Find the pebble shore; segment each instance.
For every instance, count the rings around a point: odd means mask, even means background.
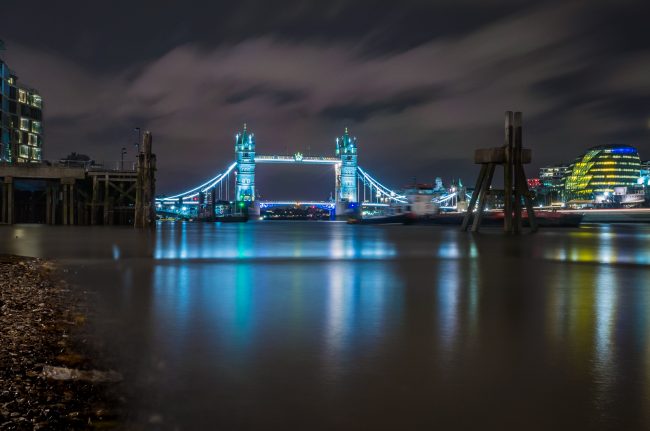
[[[59,276],[56,267],[50,262],[38,259],[0,255],[0,430],[99,429],[119,428],[117,385],[120,378],[117,372],[97,370],[97,357],[84,330],[86,319],[83,299],[75,295]],[[104,375],[110,377],[102,381]]]

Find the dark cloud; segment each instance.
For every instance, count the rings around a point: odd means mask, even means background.
[[[383,99],[374,101],[369,103],[357,102],[350,102],[343,104],[335,104],[324,108],[320,113],[325,117],[337,122],[345,122],[360,123],[380,114],[385,115],[398,114],[408,109],[431,102],[442,95],[442,88],[435,86],[402,91],[398,94],[391,95]]]
[[[447,0],[433,2],[425,0],[410,0],[393,4],[386,2],[382,5],[374,0],[332,0],[324,2],[311,2],[300,0],[261,1],[257,0],[223,1],[187,1],[180,7],[178,3],[155,0],[115,0],[108,2],[90,2],[83,0],[68,0],[61,2],[35,0],[28,2],[10,2],[3,6],[3,16],[17,18],[3,20],[3,33],[38,49],[59,52],[71,59],[86,63],[97,69],[117,70],[124,64],[146,61],[161,55],[177,46],[189,43],[209,47],[221,44],[235,44],[248,39],[272,35],[279,39],[294,41],[331,43],[340,42],[363,43],[369,52],[381,53],[387,50],[400,50],[414,47],[438,37],[463,34],[515,10],[514,5],[523,3],[511,0],[471,2]]]
[[[266,87],[262,85],[256,85],[247,88],[230,92],[224,99],[225,103],[230,104],[237,104],[249,100],[257,98],[267,98],[275,104],[278,105],[283,105],[297,102],[306,99],[306,92],[304,91],[289,89],[274,89]]]
[[[558,161],[572,160],[583,148],[615,141],[639,146],[642,155],[649,159],[648,136],[650,89],[650,36],[642,16],[649,10],[645,2],[590,1],[588,10],[581,1],[407,1],[381,7],[376,2],[335,0],[328,2],[257,2],[247,0],[178,6],[170,2],[64,2],[13,2],[2,10],[9,16],[31,16],[29,33],[18,20],[4,20],[1,37],[7,40],[6,59],[25,81],[42,90],[46,106],[46,157],[55,158],[73,151],[90,153],[97,159],[115,159],[123,145],[133,141],[133,126],[153,130],[160,169],[159,187],[164,191],[174,191],[215,173],[232,161],[232,136],[245,120],[256,133],[259,153],[306,152],[332,154],[334,137],[347,125],[360,140],[360,163],[387,183],[400,185],[412,178],[461,177],[470,183],[476,168],[471,164],[473,148],[501,145],[503,110],[524,110],[526,143],[535,149],[534,167]],[[320,196],[326,193],[331,182],[325,181]],[[309,182],[290,181],[299,189]]]

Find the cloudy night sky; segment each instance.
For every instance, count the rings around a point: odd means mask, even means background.
[[[234,134],[244,121],[256,133],[258,154],[279,154],[299,152],[332,156],[335,137],[347,126],[359,140],[359,164],[388,185],[400,187],[413,179],[429,183],[438,175],[446,181],[459,176],[467,183],[473,183],[478,169],[472,164],[473,148],[503,145],[503,111],[519,110],[524,112],[524,144],[534,149],[534,162],[527,172],[534,177],[538,166],[571,160],[589,146],[620,142],[637,146],[643,160],[650,157],[650,1],[529,2],[501,0],[398,1],[383,7],[380,2],[336,0],[325,1],[239,1],[222,2],[100,1],[52,1],[4,2],[0,35],[8,49],[1,55],[24,83],[41,90],[45,106],[45,158],[55,160],[73,151],[88,154],[96,160],[117,160],[124,145],[134,158],[135,127],[152,130],[158,161],[158,192],[178,192],[223,170],[233,159]],[[260,165],[257,180],[263,198],[322,198],[333,188],[331,174],[325,167],[310,171]]]

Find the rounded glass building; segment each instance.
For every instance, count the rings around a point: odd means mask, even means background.
[[[605,145],[591,148],[570,166],[565,181],[565,191],[567,199],[580,199],[591,200],[614,193],[616,188],[621,187],[632,188],[636,186],[640,173],[640,160],[637,149],[631,146],[623,145]]]

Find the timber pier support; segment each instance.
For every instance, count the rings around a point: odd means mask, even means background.
[[[0,222],[8,224],[13,224],[14,204],[14,199],[13,176],[5,176],[2,183],[2,212],[0,215]]]
[[[140,146],[143,150],[138,156],[137,169],[111,169],[107,166],[97,165],[74,167],[44,164],[0,164],[0,224],[29,223],[41,223],[51,225],[132,225],[138,227],[155,225],[155,156],[151,150],[151,134],[147,131]],[[143,197],[139,202],[138,196]]]
[[[481,168],[476,185],[463,220],[461,228],[464,232],[468,229],[471,221],[471,232],[478,232],[481,224],[487,201],[487,196],[492,192],[491,188],[496,165],[504,165],[504,232],[519,234],[522,230],[522,200],[527,212],[529,225],[532,232],[537,231],[537,223],[523,165],[531,163],[532,151],[522,147],[522,112],[506,111],[505,116],[505,144],[501,147],[475,150],[475,163],[480,164]]]
[[[140,228],[151,227],[155,226],[156,215],[155,210],[155,182],[156,158],[152,151],[152,136],[150,132],[145,132],[141,146],[142,150],[138,156],[137,174],[136,181],[135,216],[135,227]]]

